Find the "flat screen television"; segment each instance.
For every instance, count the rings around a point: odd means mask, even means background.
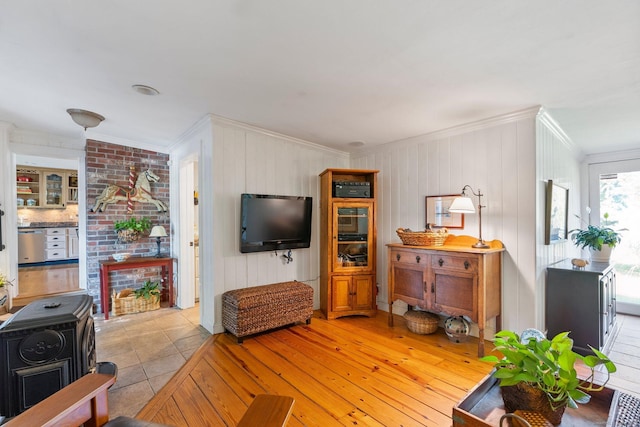
[[[251,194],[243,193],[241,197],[241,211],[240,252],[245,253],[289,249],[306,248],[310,247],[312,207],[312,197],[300,196],[290,196]]]

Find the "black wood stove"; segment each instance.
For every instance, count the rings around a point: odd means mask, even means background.
[[[48,298],[39,300],[28,305],[16,313],[0,326],[0,416],[11,417],[17,415],[84,375],[94,370],[96,365],[94,320],[91,315],[93,300],[89,295],[74,295]]]

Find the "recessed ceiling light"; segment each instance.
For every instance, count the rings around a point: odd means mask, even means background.
[[[348,145],[355,148],[356,147],[361,147],[365,145],[366,144],[362,141],[352,141],[354,142],[350,142]]]
[[[156,89],[152,87],[144,85],[136,84],[135,84],[131,86],[135,91],[143,95],[152,96],[160,95],[159,94],[160,92]]]

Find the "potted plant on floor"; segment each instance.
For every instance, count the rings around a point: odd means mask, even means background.
[[[117,293],[114,291],[112,300],[113,314],[115,316],[155,310],[160,308],[160,301],[161,291],[158,282],[153,282],[150,280],[146,280],[143,286],[135,290],[129,289],[124,289]]]
[[[495,370],[493,376],[499,379],[506,412],[513,412],[518,409],[538,412],[554,425],[560,424],[565,407],[578,408],[577,404],[587,404],[591,397],[588,393],[603,390],[610,374],[616,371],[615,364],[603,353],[592,347],[593,355],[583,356],[573,351],[573,340],[568,336],[570,332],[563,332],[550,339],[546,338],[541,332],[533,330],[535,334],[523,334],[523,338],[514,332],[505,330],[497,333],[495,337],[495,350],[502,354],[502,358],[492,355],[485,356],[482,360],[494,363]],[[579,379],[575,366],[580,360],[591,373],[586,379]],[[598,366],[604,366],[607,376],[602,384],[595,384],[595,371]]]
[[[570,232],[574,244],[582,249],[589,249],[591,256],[591,260],[597,262],[609,262],[612,249],[616,247],[621,241],[621,236],[620,231],[624,231],[623,229],[619,230],[615,230],[608,225],[609,214],[605,212],[604,217],[603,226],[588,225],[586,229],[577,229]]]

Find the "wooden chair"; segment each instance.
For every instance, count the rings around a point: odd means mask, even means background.
[[[110,422],[108,412],[108,403],[107,394],[108,388],[117,380],[114,376],[96,373],[86,375],[62,389],[5,423],[2,427],[18,427],[31,426],[54,427],[75,427],[83,425],[87,427],[132,426],[158,426],[160,425],[126,417],[118,417]],[[258,425],[264,427],[281,427],[285,426],[291,414],[294,402],[293,397],[262,394],[256,396],[239,422],[237,427],[252,427]]]

